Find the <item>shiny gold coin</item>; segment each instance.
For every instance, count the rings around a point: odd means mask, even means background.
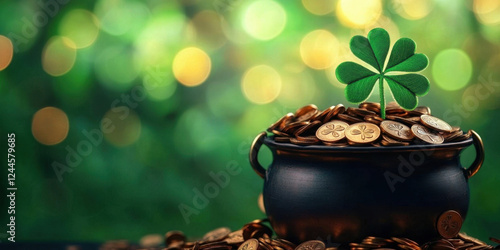
[[[321,121],[314,120],[316,121],[313,121],[308,124],[303,126],[295,131],[294,135],[297,136],[303,135],[305,134],[309,134],[310,131],[312,131],[311,135],[312,134],[313,134],[320,125],[321,123]]]
[[[347,128],[345,133],[347,138],[350,142],[359,143],[361,144],[370,143],[378,139],[381,133],[380,128],[376,125],[371,123],[365,122],[359,122],[361,123],[356,123],[351,125]]]
[[[340,119],[349,123],[356,123],[361,122],[364,121],[359,118],[346,114],[339,114],[336,116]]]
[[[228,228],[226,227],[222,227],[213,230],[205,234],[202,239],[203,242],[210,242],[219,241],[223,239],[228,236],[231,232],[232,231]]]
[[[440,144],[444,142],[444,137],[439,134],[431,131],[426,127],[418,124],[414,124],[411,128],[412,133],[418,138],[428,143],[433,144]]]
[[[435,130],[445,132],[452,132],[453,128],[447,123],[440,119],[429,115],[423,115],[420,117],[423,125],[424,125]]]
[[[225,240],[228,244],[240,244],[244,242],[244,239],[242,234],[242,230],[241,229],[230,233]]]
[[[317,106],[313,104],[308,104],[310,105],[307,105],[298,109],[295,113],[296,121],[306,121],[314,117],[318,111],[318,110]]]
[[[296,250],[325,250],[326,246],[325,245],[322,241],[316,240],[312,240],[304,242],[303,243],[297,246]]]
[[[369,116],[365,116],[364,119],[367,122],[373,123],[379,125],[380,125],[381,122],[385,120],[380,117],[376,115],[367,115]]]
[[[411,141],[414,137],[409,127],[401,123],[394,121],[385,120],[381,122],[380,127],[383,132],[391,137],[392,137],[398,140],[405,141]]]
[[[239,250],[257,250],[259,246],[259,241],[256,239],[249,239],[243,243],[238,249]]]
[[[316,130],[316,137],[322,141],[325,142],[335,142],[341,140],[346,137],[345,136],[345,132],[346,128],[350,125],[345,122],[339,120],[335,120],[324,124]]]
[[[292,120],[294,115],[292,114],[294,113],[289,113],[287,114],[281,118],[276,122],[269,127],[268,130],[270,132],[273,130],[280,130],[286,126],[286,124],[285,123]]]
[[[314,120],[322,121],[323,123],[323,121],[328,115],[335,107],[336,106],[332,106],[328,108],[323,111],[316,116],[315,115]]]
[[[346,108],[341,104],[337,104],[334,109],[332,109],[330,113],[327,115],[323,121],[325,123],[331,120],[339,114],[343,114],[345,112]]]
[[[463,220],[460,214],[456,211],[452,210],[448,210],[439,216],[436,227],[437,227],[439,234],[444,238],[451,238],[456,236],[459,232],[462,226]]]

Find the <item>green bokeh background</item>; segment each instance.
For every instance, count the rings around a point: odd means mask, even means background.
[[[334,5],[333,12],[323,15],[314,15],[306,9],[301,1],[277,1],[286,12],[286,22],[282,31],[270,40],[259,40],[248,34],[242,18],[254,0],[112,1],[62,1],[53,17],[47,15],[47,23],[38,28],[35,35],[18,44],[10,65],[0,73],[1,138],[7,141],[6,133],[16,132],[16,184],[18,188],[16,202],[16,235],[18,240],[75,240],[98,241],[113,239],[137,240],[143,235],[177,229],[197,238],[215,227],[226,226],[237,229],[250,220],[265,217],[256,204],[263,182],[248,165],[247,154],[252,138],[281,116],[309,103],[314,103],[322,109],[341,102],[347,106],[342,87],[333,76],[332,66],[326,70],[313,69],[304,64],[300,54],[300,44],[303,37],[313,30],[325,29],[337,38],[339,50],[345,49],[351,36],[368,32],[371,27],[382,26],[391,32],[392,44],[396,39],[394,32],[417,41],[417,51],[428,55],[431,66],[422,72],[431,80],[431,92],[419,100],[421,105],[431,106],[433,114],[465,129],[474,129],[484,138],[486,161],[480,172],[470,180],[471,206],[462,230],[485,241],[490,236],[500,237],[500,172],[499,135],[500,111],[500,21],[482,20],[481,15],[500,15],[499,6],[485,14],[474,7],[488,1],[429,1],[429,12],[413,21],[404,15],[404,1],[382,1],[381,17],[368,27],[353,28],[340,20],[337,1],[316,1]],[[140,119],[139,138],[129,145],[117,146],[106,139],[59,181],[51,165],[56,161],[64,164],[68,146],[74,149],[86,138],[82,131],[96,129],[114,102],[143,84],[150,68],[160,69],[166,98],[159,100],[148,96],[129,109]],[[52,76],[43,69],[41,55],[50,38],[61,35],[61,26],[66,25],[75,30],[84,29],[78,22],[65,24],[65,16],[77,9],[84,9],[95,14],[101,28],[95,41],[90,46],[76,50],[76,61],[70,71],[61,76]],[[274,68],[282,77],[281,93],[271,103],[258,104],[245,97],[241,87],[242,78],[249,68],[263,64]],[[200,86],[186,87],[173,78],[172,65],[175,54],[186,47],[197,47],[206,52],[212,61],[210,75]],[[33,114],[48,105],[65,111],[71,127],[65,140],[53,146],[44,145],[36,141],[31,131]],[[22,35],[24,20],[32,20],[38,13],[46,13],[38,1],[2,1],[0,5],[0,34],[12,38],[12,34]],[[209,172],[225,171],[227,165],[236,166],[242,172],[231,176],[229,184],[186,222],[179,210],[179,204],[193,205],[194,189],[202,190],[212,179]],[[446,57],[433,69],[433,61],[439,53],[449,49],[471,60],[472,69],[463,86],[456,89],[454,75],[464,76],[463,66],[453,57]],[[6,153],[2,153],[0,224],[7,225],[6,175]],[[191,20],[202,11],[209,11],[216,19],[196,24]],[[464,152],[463,165],[473,162],[474,152],[469,149]],[[161,37],[158,48],[145,48],[148,40]],[[264,149],[260,156],[263,163],[271,163],[270,151]],[[451,81],[437,85],[435,77]],[[478,86],[488,86],[481,94],[477,93]],[[336,62],[351,58],[336,56]],[[152,34],[152,38],[143,38],[146,31]],[[274,23],[269,19],[260,29]],[[113,79],[125,77],[121,84]],[[444,68],[455,74],[441,73]],[[370,100],[378,101],[375,93]],[[5,141],[1,151],[6,151]]]

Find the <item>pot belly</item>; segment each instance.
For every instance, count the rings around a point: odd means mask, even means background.
[[[420,241],[439,237],[435,224],[440,214],[448,210],[455,210],[465,217],[469,201],[469,192],[467,183],[458,161],[436,162],[428,162],[423,166],[415,167],[413,171],[399,171],[398,166],[387,167],[388,162],[374,165],[373,160],[316,162],[287,159],[275,159],[274,165],[269,168],[264,186],[264,201],[267,214],[276,233],[281,237],[297,242],[313,239],[336,242],[347,242],[358,241],[367,236],[389,237],[393,236],[406,237]]]

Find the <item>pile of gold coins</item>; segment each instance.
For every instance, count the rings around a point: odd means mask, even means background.
[[[273,237],[273,233],[270,227],[264,224],[268,221],[264,219],[260,220],[255,220],[245,225],[240,230],[232,231],[226,227],[216,229],[205,234],[202,239],[194,241],[188,241],[183,233],[179,231],[171,231],[166,233],[164,237],[157,235],[148,235],[143,237],[140,242],[140,246],[129,244],[125,241],[111,241],[107,242],[100,247],[100,250],[198,250],[232,249],[245,250],[369,250],[373,249],[386,250],[479,250],[500,249],[500,246],[494,247],[463,233],[459,233],[456,238],[448,239],[443,239],[426,243],[421,245],[416,242],[406,238],[390,237],[392,238],[367,237],[358,243],[340,244],[336,244],[332,242],[317,240],[310,240],[297,245],[286,240]],[[494,242],[500,244],[500,239],[489,238]]]
[[[321,111],[313,104],[302,107],[294,113],[288,113],[269,127],[268,131],[274,134],[274,141],[281,143],[290,143],[298,145],[324,145],[341,147],[346,146],[406,146],[412,144],[440,144],[450,142],[458,142],[470,138],[471,132],[465,133],[458,127],[454,127],[442,120],[431,115],[430,107],[420,106],[413,110],[407,111],[394,102],[388,104],[386,108],[386,116],[384,120],[380,116],[380,103],[362,102],[358,108],[350,107],[346,108],[342,103]]]

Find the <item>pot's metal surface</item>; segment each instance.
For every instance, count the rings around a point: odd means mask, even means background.
[[[256,173],[264,179],[264,202],[267,214],[276,233],[281,237],[296,242],[314,239],[337,242],[347,242],[358,241],[367,236],[389,237],[394,236],[407,237],[420,241],[424,241],[439,237],[437,220],[445,211],[452,210],[456,211],[465,219],[469,203],[469,194],[468,179],[478,171],[484,161],[484,151],[482,142],[478,134],[472,131],[472,138],[465,141],[438,145],[415,145],[400,147],[359,147],[299,146],[287,143],[278,143],[267,137],[265,132],[259,134],[252,145],[250,152],[250,162]],[[474,143],[477,154],[476,159],[470,168],[464,170],[459,162],[460,151]],[[269,169],[265,170],[256,159],[261,144],[265,144],[272,150],[274,160]]]

